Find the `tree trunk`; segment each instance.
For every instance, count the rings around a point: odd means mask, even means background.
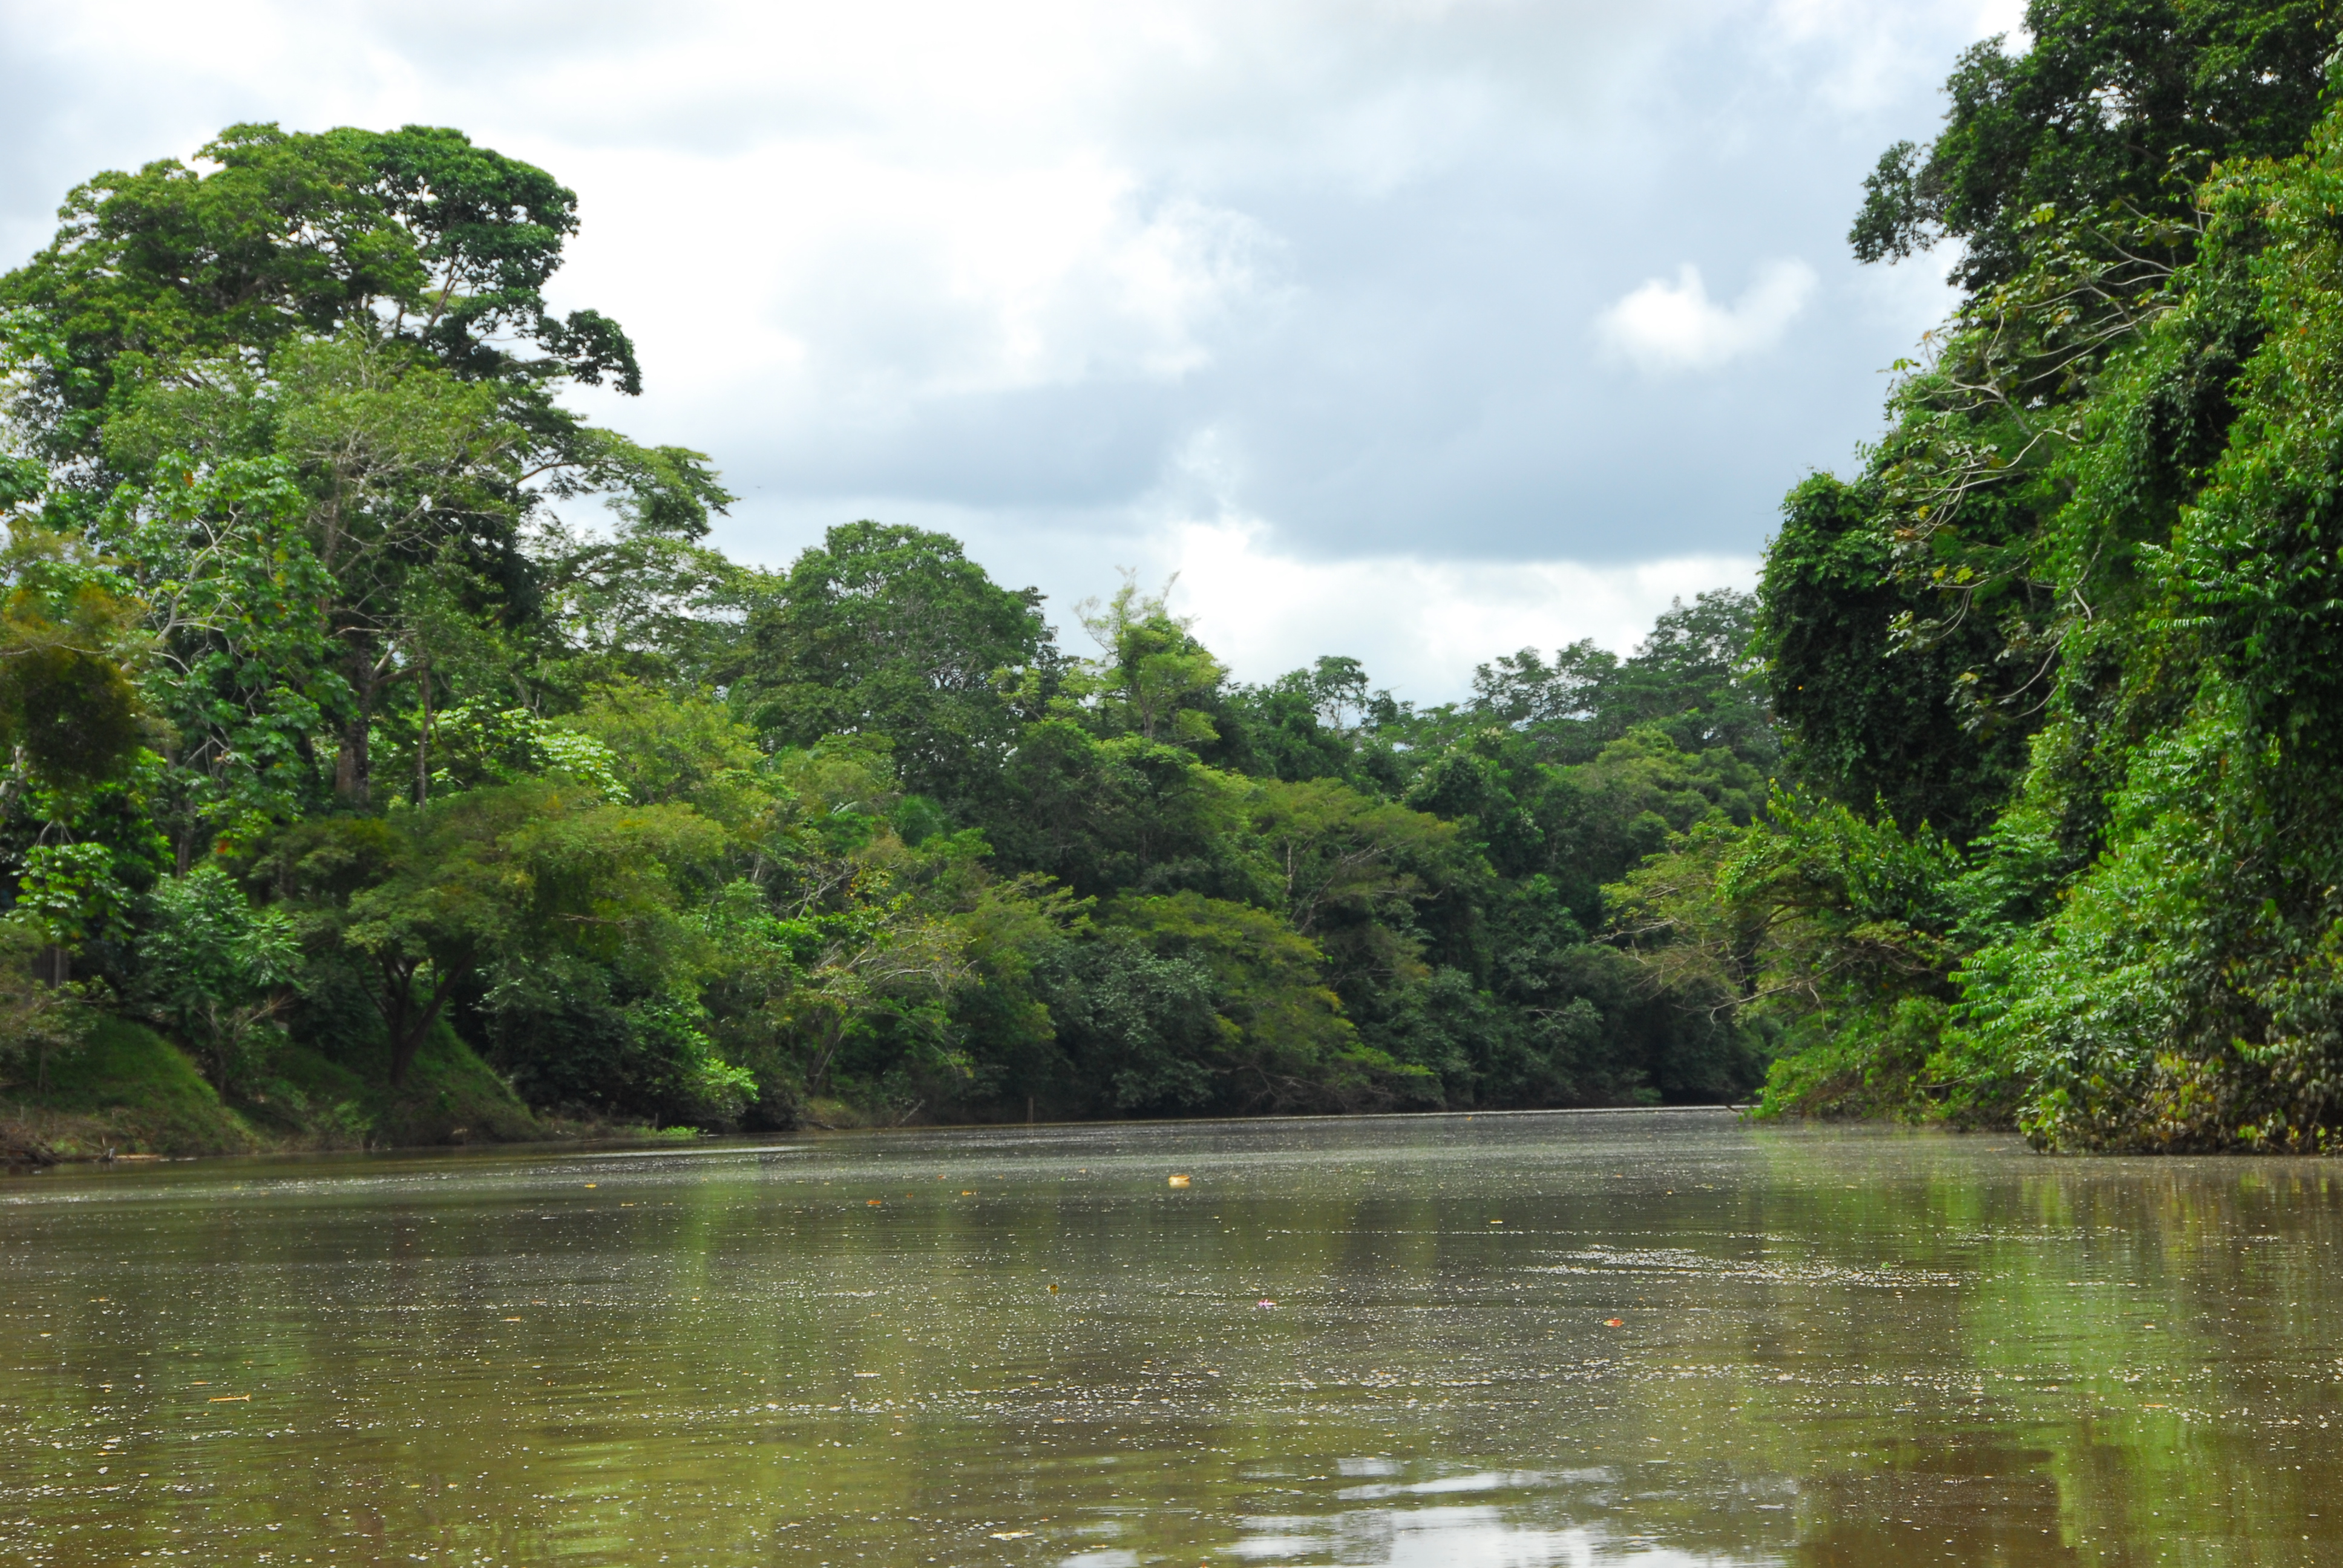
[[[390,1050],[390,1082],[395,1086],[402,1081],[407,1060],[412,1053],[407,1047],[412,1007],[412,968],[391,960],[378,960],[384,985],[375,1002],[386,1026],[386,1040]]]
[[[361,654],[351,660],[352,685],[357,699],[357,712],[344,729],[337,757],[336,792],[345,802],[363,808],[370,803],[370,727],[373,700],[377,681],[373,662]]]
[[[402,1086],[407,1070],[416,1056],[419,1053],[424,1030],[409,1031],[404,1038],[393,1040],[389,1079],[390,1087],[397,1088]]]
[[[429,779],[428,757],[432,722],[430,668],[426,664],[417,668],[420,715],[417,741],[416,764],[416,801],[419,806],[427,802]]]
[[[414,977],[420,965],[401,965],[385,962],[382,967],[386,981],[382,998],[377,1002],[390,1049],[389,1082],[394,1089],[403,1084],[407,1071],[436,1023],[453,988],[455,976],[436,974],[428,1003],[417,1011],[412,989]]]
[[[344,801],[362,807],[367,804],[370,794],[367,720],[363,715],[346,728],[337,750],[336,768],[336,792]]]
[[[820,1094],[826,1086],[829,1068],[843,1040],[844,1020],[832,1013],[825,1013],[826,1025],[819,1037],[821,1043],[809,1069],[807,1080],[807,1091],[809,1098]]]

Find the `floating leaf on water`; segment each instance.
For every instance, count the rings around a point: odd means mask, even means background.
[[[1188,1173],[1172,1174],[1168,1180],[1168,1186],[1174,1188],[1188,1188],[1192,1183],[1192,1178]]]
[[[882,1200],[875,1198],[866,1201],[868,1206],[877,1207],[878,1206],[882,1206]]]
[[[1049,1293],[1060,1293],[1060,1287],[1057,1283],[1052,1283],[1048,1286]]]
[[[1604,1321],[1604,1327],[1615,1328],[1624,1326],[1624,1320],[1617,1318],[1611,1318]]]
[[[226,1396],[212,1396],[206,1402],[249,1402],[251,1396],[247,1394]]]

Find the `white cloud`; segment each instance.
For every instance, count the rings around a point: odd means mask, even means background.
[[[1775,69],[1791,60],[1801,87],[1842,111],[1876,110],[1919,98],[1934,99],[1950,65],[1941,53],[1942,35],[1932,28],[1914,26],[1917,7],[1865,0],[1771,0],[1772,49],[1760,49]],[[2026,0],[1952,0],[1941,19],[1973,39],[2006,34],[2014,50],[2026,45],[2023,24]]]
[[[1597,335],[1609,350],[1651,374],[1710,369],[1777,344],[1805,305],[1818,281],[1815,270],[1801,260],[1793,259],[1765,264],[1743,295],[1729,307],[1710,300],[1699,270],[1689,263],[1681,266],[1675,282],[1650,279],[1610,307],[1596,321]]]
[[[719,246],[690,249],[585,245],[560,283],[565,297],[630,297],[628,325],[653,357],[647,370],[705,407],[752,405],[792,421],[890,421],[916,402],[1102,380],[1177,381],[1212,363],[1215,340],[1252,307],[1273,307],[1281,293],[1282,254],[1276,237],[1245,214],[1189,197],[1148,196],[1130,172],[1080,155],[1039,166],[952,171],[890,164],[852,145],[766,146],[730,157],[607,157],[582,194],[594,218],[618,234],[690,234],[744,190],[776,196],[726,216]],[[756,303],[720,335],[704,330],[710,298],[745,296]],[[661,288],[661,281],[704,269],[704,288]]]
[[[1330,653],[1361,658],[1374,682],[1403,697],[1428,702],[1464,696],[1473,667],[1526,646],[1548,651],[1584,638],[1622,653],[1637,644],[1671,601],[1713,588],[1751,587],[1758,567],[1754,556],[1684,556],[1609,567],[1561,559],[1514,561],[1444,560],[1398,555],[1312,561],[1279,550],[1264,525],[1248,519],[1178,524],[1160,538],[1149,564],[1160,574],[1179,573],[1172,608],[1195,618],[1197,635],[1242,678],[1260,682]]]
[[[2012,48],[2020,48],[2031,44],[2025,24],[2026,0],[1977,0],[1975,9],[1975,28],[1982,37],[2006,34]]]

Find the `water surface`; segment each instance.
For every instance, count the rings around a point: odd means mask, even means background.
[[[2043,1161],[2000,1139],[1862,1130],[1752,1128],[1724,1113],[1613,1113],[1027,1129],[812,1137],[646,1153],[353,1157],[73,1171],[0,1181],[0,1563],[1074,1564],[2343,1563],[2343,1461],[2327,1429],[2343,1416],[2342,1169],[2313,1161]]]

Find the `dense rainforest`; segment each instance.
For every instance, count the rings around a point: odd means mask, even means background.
[[[1729,1017],[1677,1003],[1604,929],[1604,887],[1684,831],[1753,821],[1777,752],[1748,648],[1755,601],[1725,592],[1670,610],[1631,658],[1585,646],[1493,660],[1465,703],[1412,709],[1339,657],[1258,687],[1235,681],[1158,593],[1131,581],[1053,628],[1036,592],[999,585],[948,536],[869,521],[840,525],[783,571],[740,565],[705,542],[729,496],[699,453],[640,446],[563,406],[565,387],[640,385],[627,334],[597,312],[554,313],[543,294],[576,223],[574,196],[548,175],[436,127],[304,135],[241,125],[182,163],[102,175],[70,194],[54,244],[0,281],[7,358],[6,601],[0,612],[0,850],[9,906],[0,923],[0,1098],[95,1109],[170,1052],[256,1141],[519,1137],[562,1123],[702,1127],[1723,1100],[1754,1089],[1763,1064]]]
[[[1791,492],[1764,568],[1756,635],[1785,761],[1762,818],[1748,827],[1705,822],[1634,872],[1615,917],[1681,984],[1732,993],[1740,1027],[1771,1030],[1771,1108],[2014,1125],[2056,1150],[2325,1150],[2343,1111],[2343,7],[2322,0],[2034,0],[2024,48],[1988,40],[1956,63],[1944,129],[1930,146],[1891,147],[1869,177],[1851,241],[1866,262],[1949,246],[1959,306],[1898,374],[1884,433],[1852,478],[1813,476]]]
[[[1756,589],[1679,603],[1626,658],[1586,645],[1493,657],[1460,703],[1412,706],[1340,656],[1259,686],[1233,679],[1160,593],[1132,580],[1057,624],[941,535],[870,521],[840,525],[781,571],[731,561],[706,541],[730,497],[700,453],[637,444],[563,405],[571,385],[640,386],[621,326],[546,300],[577,206],[553,177],[442,129],[224,132],[196,160],[99,176],[69,196],[54,244],[0,280],[7,598],[0,608],[0,1098],[85,1109],[164,1061],[249,1137],[315,1141],[521,1135],[564,1124],[688,1127],[1727,1101],[1757,1091],[1770,1114],[1886,1115],[2010,1127],[2056,1150],[2325,1149],[2343,1091],[2343,5],[2317,0],[2033,0],[2023,41],[1986,41],[1957,60],[1937,138],[1889,148],[1865,183],[1850,241],[1873,264],[1945,246],[1959,303],[1896,374],[1882,433],[1850,476],[1811,475],[1790,490]]]

